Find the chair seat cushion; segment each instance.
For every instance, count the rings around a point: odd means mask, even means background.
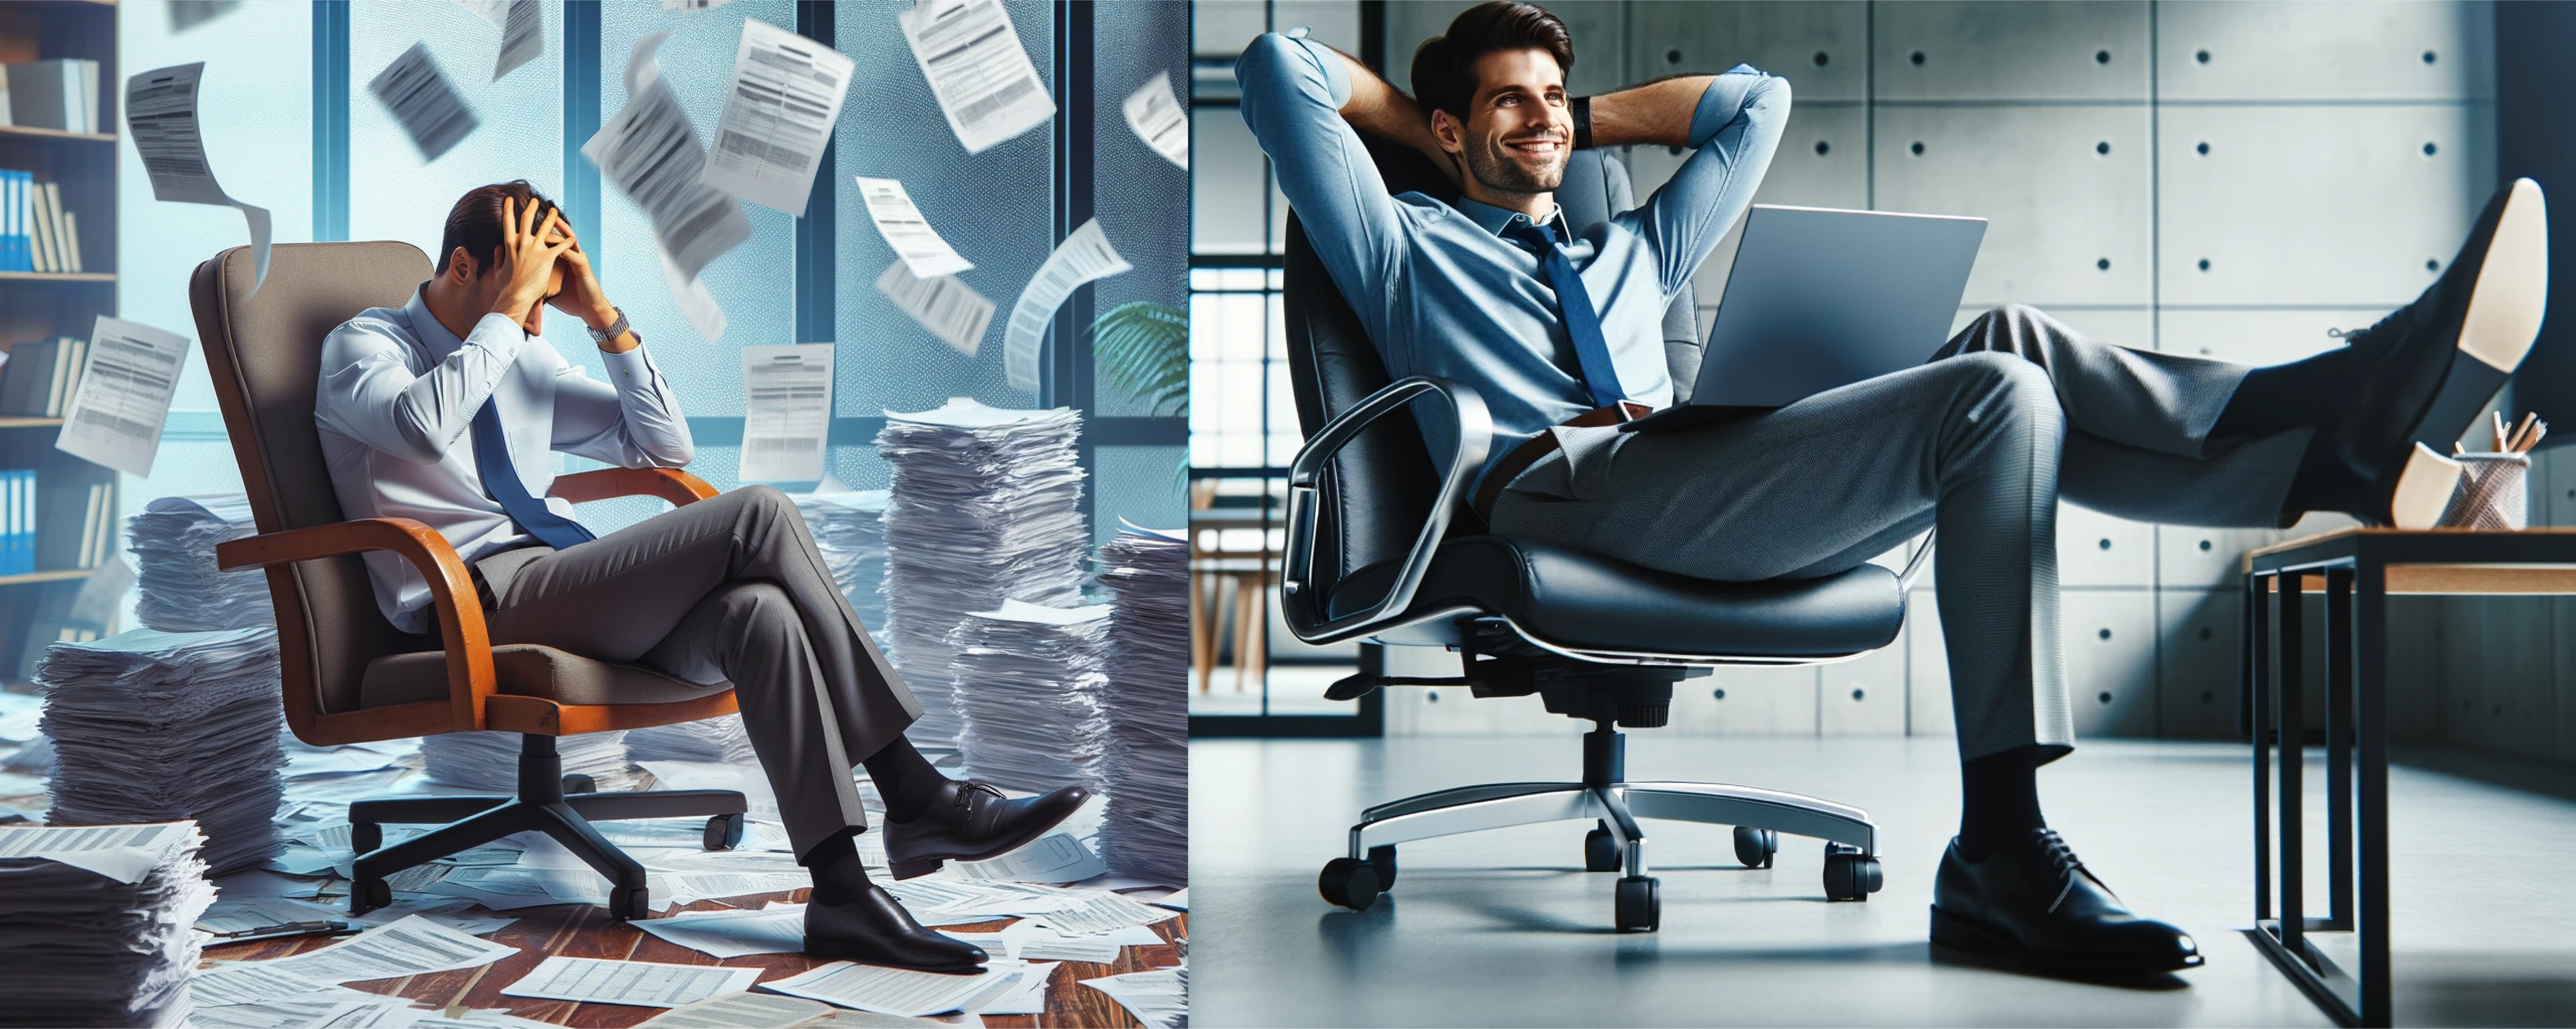
[[[1860,653],[1890,644],[1903,624],[1904,600],[1897,576],[1884,567],[1866,564],[1835,575],[1812,579],[1729,582],[1698,579],[1650,569],[1570,547],[1487,535],[1455,538],[1442,544],[1410,606],[1416,613],[1471,608],[1499,615],[1542,643],[1576,651],[1609,651],[1715,658],[1830,658]]]
[[[568,705],[646,704],[691,700],[731,688],[730,683],[695,684],[644,668],[595,660],[542,645],[502,645],[492,647],[497,685],[501,693],[547,698]],[[361,706],[370,708],[447,698],[449,693],[445,652],[439,650],[389,655],[368,663],[360,687]]]

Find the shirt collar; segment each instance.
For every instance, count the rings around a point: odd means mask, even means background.
[[[1531,223],[1532,219],[1521,213],[1476,201],[1461,195],[1453,201],[1455,208],[1489,233],[1499,236],[1514,225]],[[1561,204],[1539,223],[1553,225],[1560,240],[1571,241],[1571,234],[1567,231]]]
[[[419,286],[404,308],[414,334],[434,360],[442,360],[462,346],[462,341],[447,329],[432,313],[426,305],[425,290],[428,283],[424,282]]]

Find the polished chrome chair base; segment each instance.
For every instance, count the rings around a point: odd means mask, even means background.
[[[1876,829],[1864,810],[1814,797],[1744,786],[1690,782],[1626,782],[1615,779],[1595,784],[1576,782],[1483,784],[1436,791],[1370,807],[1350,830],[1348,856],[1327,863],[1318,885],[1326,900],[1347,908],[1365,909],[1395,883],[1398,844],[1449,835],[1560,821],[1594,820],[1584,846],[1587,871],[1620,871],[1613,921],[1620,931],[1654,931],[1659,925],[1658,880],[1651,876],[1641,818],[1734,826],[1736,857],[1748,867],[1770,867],[1781,833],[1825,839],[1824,887],[1830,900],[1864,900],[1884,882],[1875,846]],[[1614,767],[1625,738],[1606,726],[1586,734],[1587,765],[1595,750],[1609,749]]]

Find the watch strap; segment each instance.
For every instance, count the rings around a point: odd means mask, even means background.
[[[1574,122],[1573,139],[1573,148],[1579,150],[1594,149],[1591,113],[1591,96],[1576,96],[1567,103]]]
[[[605,328],[586,327],[589,333],[596,343],[604,344],[613,341],[619,336],[630,331],[631,327],[621,308],[611,308],[618,315],[613,323]]]

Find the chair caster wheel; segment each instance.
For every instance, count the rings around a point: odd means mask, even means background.
[[[1617,881],[1615,897],[1615,927],[1620,932],[1652,932],[1658,929],[1660,916],[1659,881],[1652,877],[1623,877]]]
[[[382,847],[382,829],[379,823],[352,823],[350,837],[353,856],[367,854]]]
[[[1586,834],[1584,845],[1585,868],[1589,872],[1605,872],[1616,871],[1621,868],[1621,848],[1615,837],[1604,825],[1598,825]]]
[[[1866,901],[1869,894],[1879,891],[1884,883],[1879,860],[1861,852],[1859,848],[1828,842],[1823,871],[1825,892],[1829,900],[1849,900]]]
[[[1736,826],[1733,830],[1734,851],[1740,863],[1749,868],[1771,868],[1779,845],[1776,830],[1760,829],[1747,826]]]
[[[360,879],[352,880],[350,894],[350,914],[355,915],[388,906],[392,903],[390,885],[385,879]]]
[[[636,921],[650,918],[650,892],[648,887],[621,887],[612,888],[609,899],[608,908],[613,918],[622,921]]]
[[[1343,857],[1334,859],[1325,866],[1318,880],[1319,893],[1330,903],[1356,911],[1368,909],[1377,898],[1381,889],[1376,869],[1370,862]]]
[[[596,792],[596,784],[591,776],[583,774],[566,774],[561,779],[563,792],[567,794],[579,794]]]
[[[1390,890],[1395,883],[1398,872],[1396,848],[1392,845],[1371,848],[1368,852],[1367,862],[1377,874],[1379,892]]]
[[[745,813],[714,815],[707,820],[702,835],[703,849],[707,851],[729,851],[739,846],[745,837],[747,823]]]

